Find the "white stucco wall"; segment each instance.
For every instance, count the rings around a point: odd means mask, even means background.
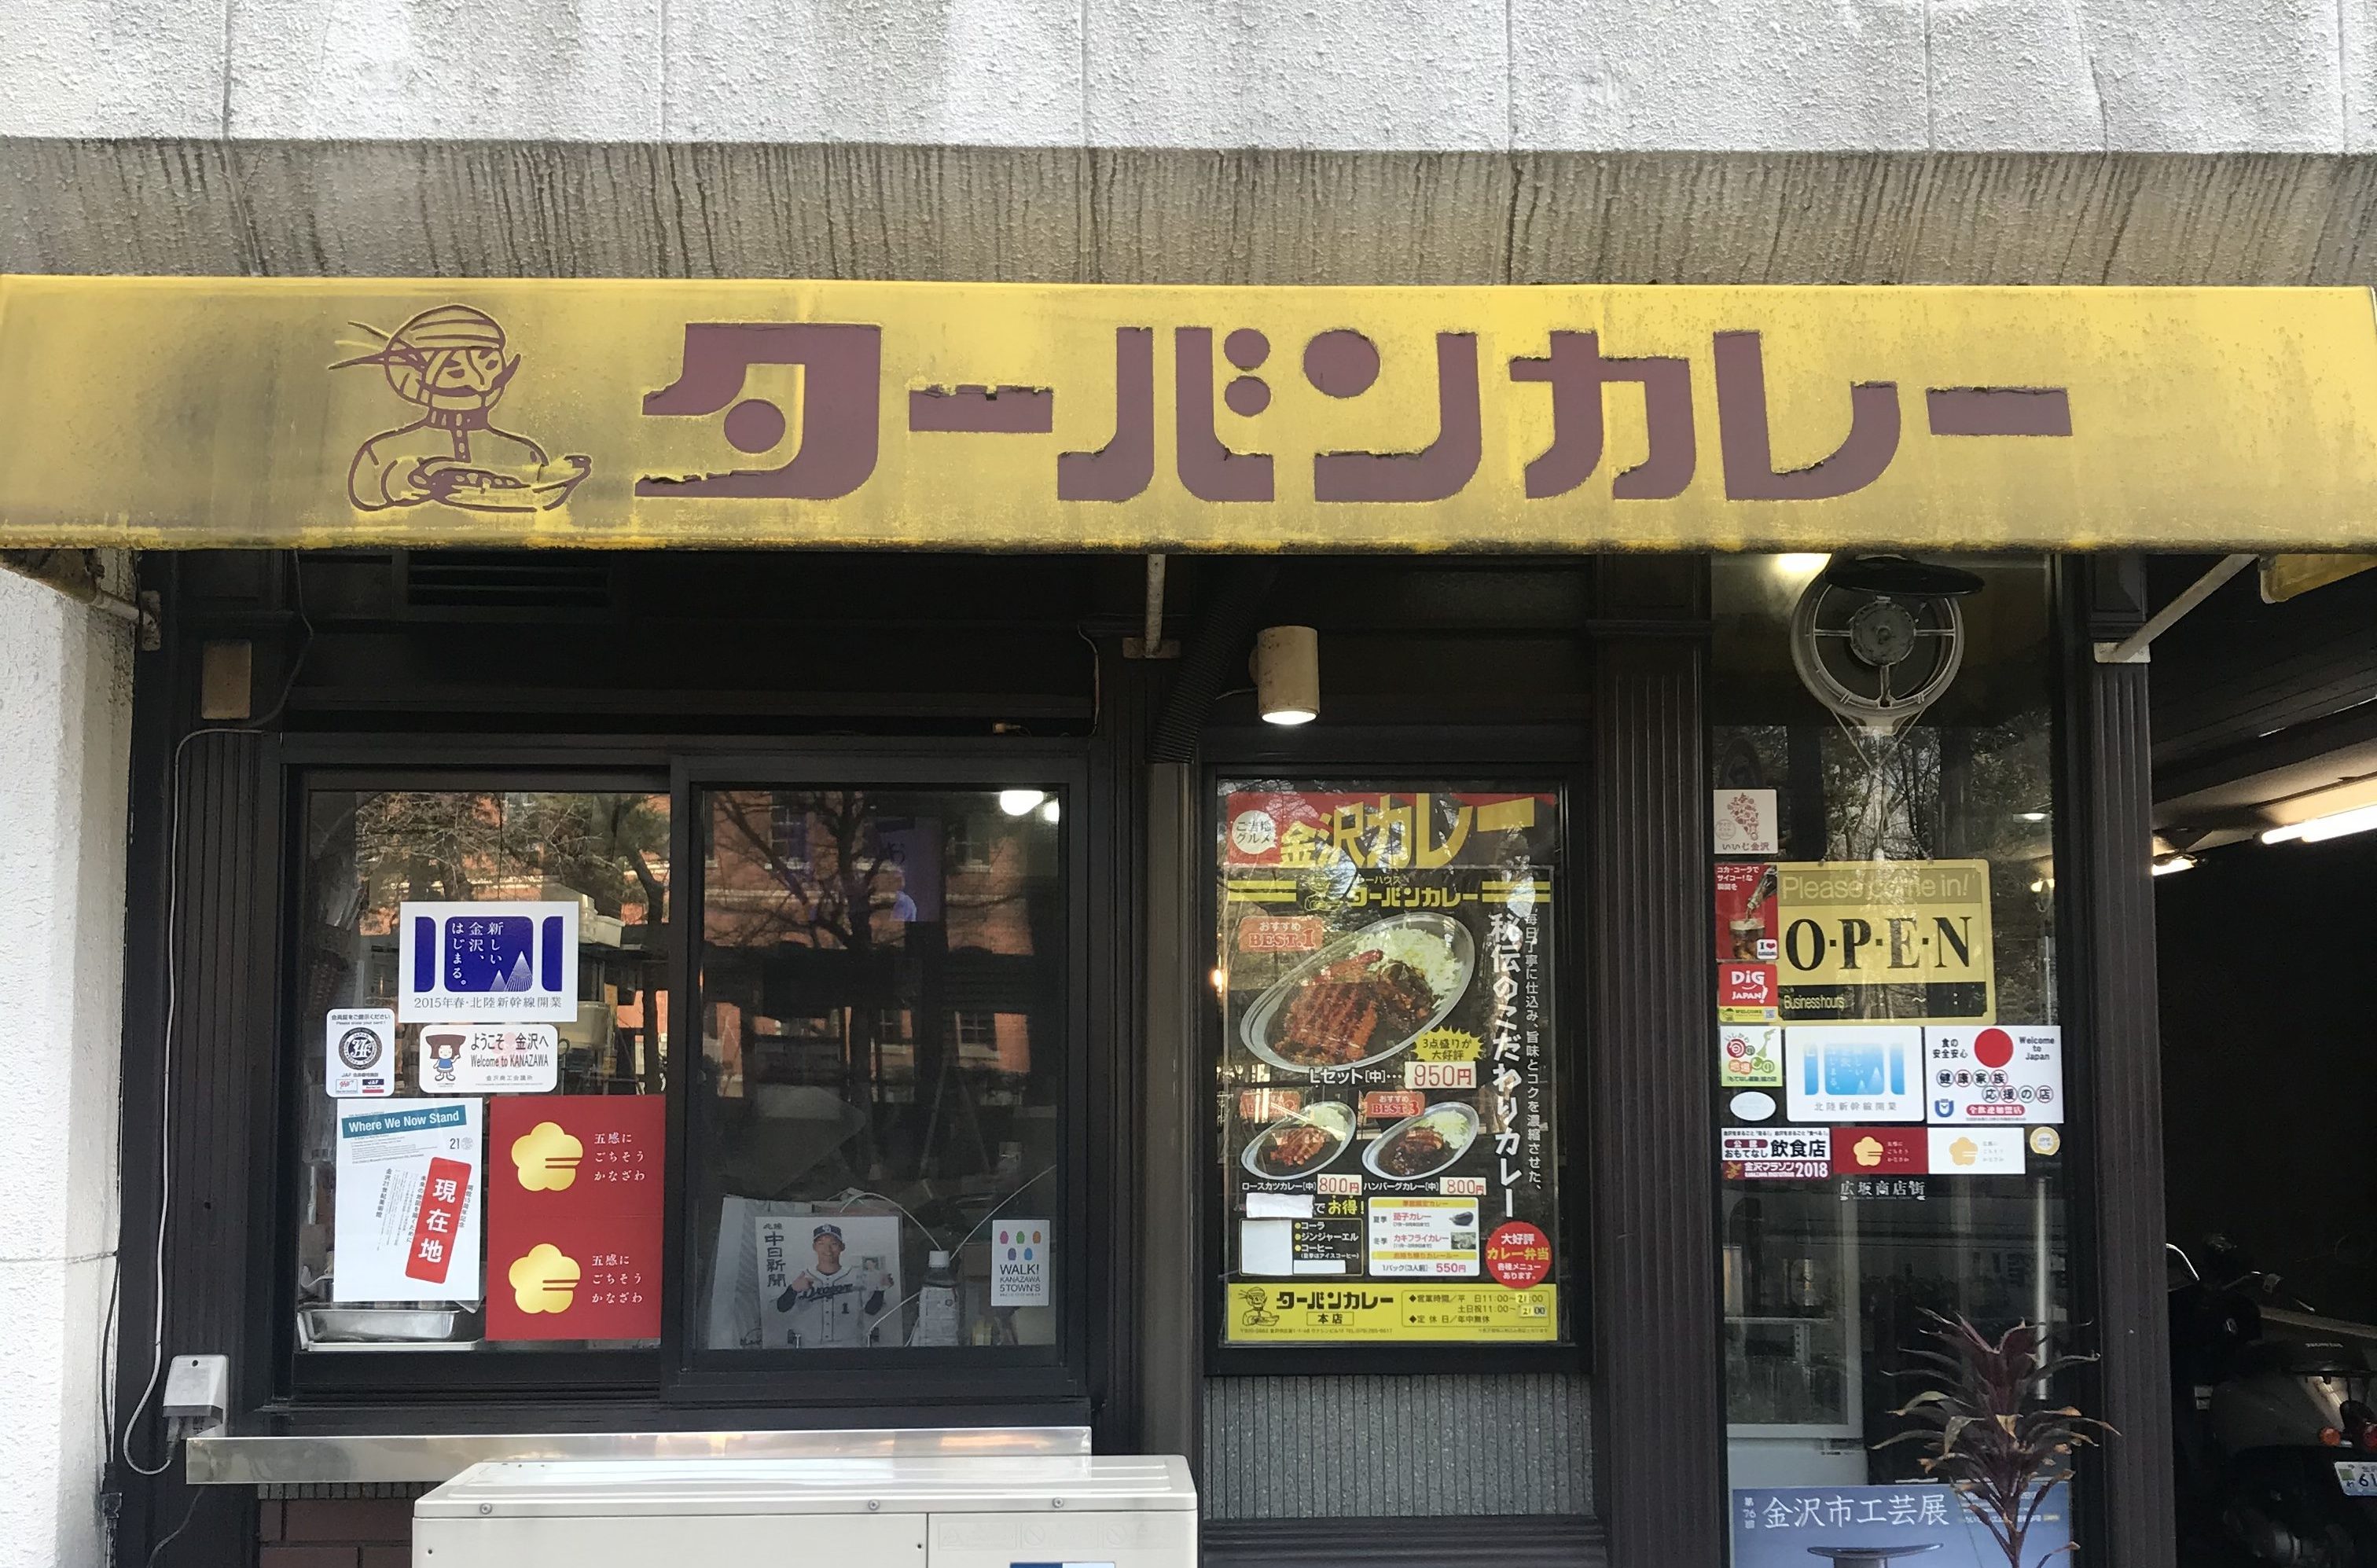
[[[106,1444],[102,1418],[102,1342],[116,1235],[116,1132],[132,656],[129,628],[42,587],[0,571],[0,1050],[6,1064],[0,1113],[0,1322],[8,1327],[0,1366],[0,1568],[47,1568],[102,1562],[96,1502]]]
[[[0,69],[0,136],[205,138],[787,142],[1412,150],[2019,150],[2361,152],[2377,149],[2377,0],[6,0]]]

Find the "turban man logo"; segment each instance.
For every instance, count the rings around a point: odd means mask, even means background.
[[[503,328],[491,316],[472,306],[450,303],[420,312],[391,331],[351,322],[378,341],[330,366],[334,369],[376,365],[396,395],[419,412],[412,422],[373,436],[359,448],[349,471],[349,498],[356,509],[372,511],[432,503],[481,511],[534,511],[558,508],[591,470],[591,459],[577,454],[552,461],[538,442],[494,425],[491,413],[520,367],[520,356],[510,353]]]
[[[541,1242],[508,1266],[508,1278],[513,1289],[516,1307],[524,1314],[565,1312],[572,1304],[581,1274],[579,1263],[549,1242]]]
[[[543,1121],[513,1142],[510,1152],[520,1187],[527,1191],[564,1191],[573,1184],[584,1152],[582,1143],[553,1121]]]

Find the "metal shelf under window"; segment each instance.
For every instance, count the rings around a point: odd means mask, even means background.
[[[1079,1426],[692,1431],[590,1431],[529,1432],[401,1431],[246,1432],[221,1428],[188,1439],[185,1478],[190,1485],[300,1486],[442,1482],[480,1462],[598,1459],[747,1458],[878,1458],[926,1455],[1089,1455],[1091,1429]]]

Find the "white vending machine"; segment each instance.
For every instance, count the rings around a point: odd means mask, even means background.
[[[600,1460],[480,1463],[416,1501],[412,1559],[415,1568],[518,1568],[526,1563],[568,1562],[572,1568],[650,1568],[657,1562],[714,1568],[735,1562],[794,1562],[880,1568],[1194,1568],[1198,1560],[1198,1501],[1185,1462],[1177,1457],[1087,1456]]]

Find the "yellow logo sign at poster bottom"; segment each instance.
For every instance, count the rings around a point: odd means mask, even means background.
[[[1299,1282],[1276,1285],[1237,1284],[1228,1290],[1226,1338],[1231,1343],[1284,1343],[1308,1341],[1447,1342],[1553,1342],[1558,1336],[1557,1286],[1548,1284],[1518,1289],[1492,1284],[1407,1284],[1365,1281],[1343,1285]]]

